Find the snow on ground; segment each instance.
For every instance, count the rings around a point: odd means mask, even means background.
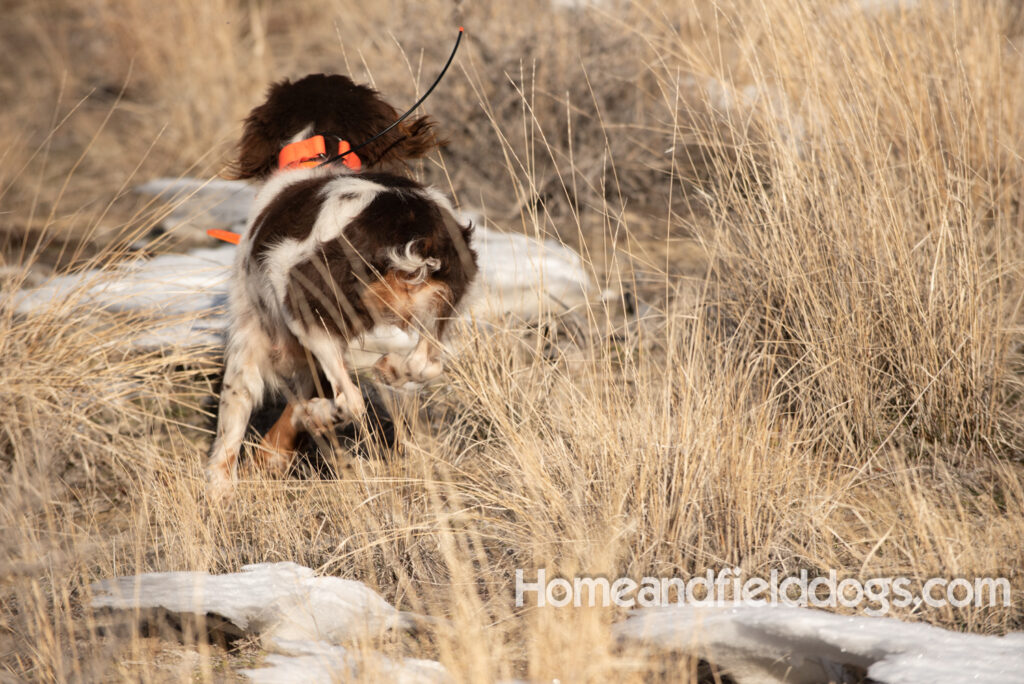
[[[92,587],[96,595],[92,605],[97,608],[131,609],[137,607],[159,607],[175,613],[218,614],[244,631],[260,634],[266,640],[294,640],[325,639],[332,643],[341,643],[361,634],[408,626],[408,619],[370,588],[360,582],[333,577],[316,577],[311,569],[288,562],[247,565],[242,572],[218,575],[196,572],[178,572],[156,573],[98,581]]]
[[[226,323],[227,283],[233,252],[231,247],[214,247],[193,250],[186,254],[165,254],[148,259],[140,258],[107,270],[94,270],[52,278],[47,284],[20,293],[15,307],[18,313],[31,314],[37,311],[52,313],[78,308],[111,312],[133,312],[149,315],[159,322],[147,333],[128,342],[139,348],[186,347],[221,343]]]
[[[197,232],[205,231],[208,226],[240,232],[245,226],[250,208],[255,198],[257,186],[248,183],[214,178],[206,180],[184,177],[180,178],[159,178],[135,187],[135,191],[141,194],[159,198],[171,204],[170,212],[162,223],[169,229],[187,229],[194,226]]]
[[[731,606],[677,606],[636,611],[612,629],[623,646],[671,649],[709,660],[741,684],[807,684],[860,681],[865,672],[870,681],[891,684],[985,682],[989,684],[1024,684],[1024,632],[999,637],[954,632],[923,624],[903,622],[893,618],[845,616],[787,605]],[[213,615],[226,619],[245,634],[256,635],[269,654],[260,667],[241,671],[260,684],[313,683],[365,678],[414,684],[451,681],[440,662],[412,658],[392,659],[365,647],[351,648],[356,639],[382,634],[385,630],[408,628],[421,618],[398,611],[373,590],[360,582],[333,577],[317,577],[312,570],[289,562],[248,565],[240,572],[214,576],[201,572],[153,573],[94,582],[92,607],[111,610],[130,620],[146,609],[162,609],[181,616]]]
[[[143,610],[162,609],[179,616],[214,615],[224,618],[245,634],[258,635],[263,648],[270,652],[265,667],[242,671],[260,684],[283,684],[295,682],[332,682],[369,674],[387,681],[417,683],[448,681],[447,671],[436,661],[413,659],[394,660],[364,649],[349,650],[342,646],[362,637],[378,636],[387,630],[408,628],[415,622],[409,614],[400,612],[362,582],[334,577],[317,577],[311,569],[288,562],[247,565],[238,573],[213,575],[203,572],[164,572],[102,580],[93,584],[92,608],[122,613],[130,619]]]
[[[903,622],[893,618],[844,616],[807,608],[776,605],[751,605],[700,607],[685,605],[636,611],[614,630],[619,641],[632,645],[647,645],[682,651],[709,660],[742,684],[853,682],[844,666],[864,668],[871,681],[893,684],[984,682],[991,684],[1024,684],[1024,633],[1014,633],[1001,637],[952,632],[924,624]]]
[[[80,307],[116,312],[135,312],[153,316],[155,326],[144,335],[125,341],[136,347],[146,349],[221,344],[226,324],[227,282],[236,247],[211,240],[211,248],[195,249],[185,254],[170,254],[138,259],[105,271],[91,271],[56,277],[44,285],[21,293],[15,306],[20,314],[54,310],[53,306]],[[514,233],[504,233],[486,228],[481,220],[475,220],[473,246],[479,254],[480,276],[478,287],[469,297],[464,317],[477,321],[492,321],[505,316],[529,322],[545,312],[561,312],[581,306],[601,296],[578,254],[557,242]],[[136,189],[173,200],[176,205],[164,222],[169,230],[192,230],[198,221],[202,226],[242,231],[256,191],[246,183],[218,180],[207,182],[188,178],[154,180]],[[414,340],[396,327],[382,327],[361,341],[361,348],[353,349],[350,360],[355,367],[371,366],[380,353],[410,349]]]
[[[364,681],[373,680],[398,684],[432,684],[451,681],[451,677],[442,665],[436,661],[409,658],[394,660],[377,654],[353,653],[343,647],[312,641],[277,642],[277,652],[267,656],[260,668],[239,670],[257,684],[314,684],[318,682],[337,682],[357,679]]]

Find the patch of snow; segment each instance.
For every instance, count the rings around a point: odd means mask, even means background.
[[[138,313],[153,317],[162,323],[143,336],[127,341],[133,345],[142,348],[158,348],[166,346],[191,346],[220,343],[226,324],[227,283],[234,252],[229,246],[193,250],[186,254],[166,254],[147,259],[141,258],[123,263],[110,270],[94,270],[52,278],[44,285],[18,293],[16,300],[16,312],[26,314],[41,311],[54,311],[55,307],[85,307],[98,311]]]
[[[679,650],[710,660],[741,684],[848,682],[844,666],[864,667],[870,680],[889,684],[982,682],[1005,684],[1024,684],[1024,633],[1014,633],[1002,637],[953,632],[925,624],[908,623],[892,618],[842,616],[808,608],[774,605],[750,605],[701,607],[684,605],[636,611],[613,629],[618,640]]]
[[[349,651],[342,646],[362,636],[374,636],[388,630],[412,627],[412,617],[393,608],[385,599],[361,582],[334,577],[318,577],[311,569],[289,562],[247,565],[240,572],[217,575],[200,572],[162,572],[102,580],[92,584],[92,608],[135,613],[140,610],[159,609],[182,615],[215,615],[223,618],[245,633],[259,636],[262,646],[272,654],[265,659],[268,667],[243,671],[252,679],[263,684],[301,682],[335,682],[370,673],[384,680],[420,684],[450,681],[448,673],[439,662],[414,659],[393,660],[370,650]]]
[[[567,247],[551,239],[539,239],[516,233],[506,233],[488,229],[477,219],[471,246],[477,251],[480,269],[479,290],[469,302],[468,313],[477,318],[490,319],[510,315],[521,320],[533,320],[545,313],[566,311],[581,306],[598,295],[579,255]]]
[[[372,678],[377,681],[393,682],[397,684],[432,684],[453,681],[444,667],[436,661],[408,658],[396,660],[374,653],[352,653],[343,647],[315,641],[279,641],[275,642],[277,652],[266,657],[261,668],[239,670],[257,684],[305,684],[315,682],[333,682]]]
[[[169,202],[169,214],[160,222],[168,230],[190,230],[203,231],[210,226],[240,232],[245,228],[250,208],[256,196],[257,186],[248,183],[214,178],[205,181],[193,178],[157,178],[134,188],[140,194],[157,197]]]
[[[265,640],[326,640],[332,643],[341,643],[363,634],[408,627],[408,620],[378,594],[361,582],[333,577],[317,577],[311,569],[289,562],[247,565],[238,573],[213,575],[203,572],[179,572],[151,573],[100,581],[93,584],[93,607],[132,610],[139,608],[162,608],[174,613],[219,615],[246,632],[257,633]]]

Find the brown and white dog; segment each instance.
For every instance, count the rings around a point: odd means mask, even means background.
[[[356,84],[344,76],[319,74],[272,85],[265,102],[248,115],[234,171],[237,178],[263,181],[237,252],[230,287],[230,320],[217,430],[207,468],[209,491],[216,496],[230,495],[237,477],[237,462],[250,415],[269,391],[286,391],[293,399],[264,440],[259,461],[276,471],[284,471],[291,462],[291,447],[298,429],[325,430],[339,420],[359,421],[365,414],[364,398],[349,374],[344,357],[348,342],[380,324],[396,325],[419,334],[419,341],[409,355],[386,354],[375,365],[381,380],[392,385],[427,382],[442,373],[440,340],[477,272],[476,256],[470,245],[471,225],[463,225],[445,196],[410,179],[406,162],[439,146],[428,117],[413,118],[363,148],[340,163],[321,165],[317,151],[345,150],[370,138],[396,120],[399,114],[372,89]],[[313,396],[317,367],[327,377],[332,395],[327,398]]]

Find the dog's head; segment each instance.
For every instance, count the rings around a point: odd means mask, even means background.
[[[294,82],[286,80],[271,85],[265,102],[251,111],[246,120],[237,158],[230,172],[235,179],[264,179],[277,169],[279,153],[285,145],[314,135],[331,134],[355,146],[370,138],[395,121],[400,114],[372,88],[356,84],[345,76],[313,74]],[[407,161],[420,157],[442,144],[433,133],[434,122],[425,115],[409,119],[357,152],[365,168],[394,171],[404,169]]]

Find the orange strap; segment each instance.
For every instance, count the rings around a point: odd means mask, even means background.
[[[279,154],[279,169],[305,168],[320,165],[326,158],[326,144],[323,135],[318,135],[285,146]],[[351,153],[341,158],[342,163],[347,167],[353,170],[361,170],[361,161],[356,154]],[[338,146],[338,154],[345,154],[350,148],[348,141],[340,140]]]
[[[210,229],[206,231],[209,236],[233,244],[238,245],[241,238],[240,234],[225,230],[217,229]]]

